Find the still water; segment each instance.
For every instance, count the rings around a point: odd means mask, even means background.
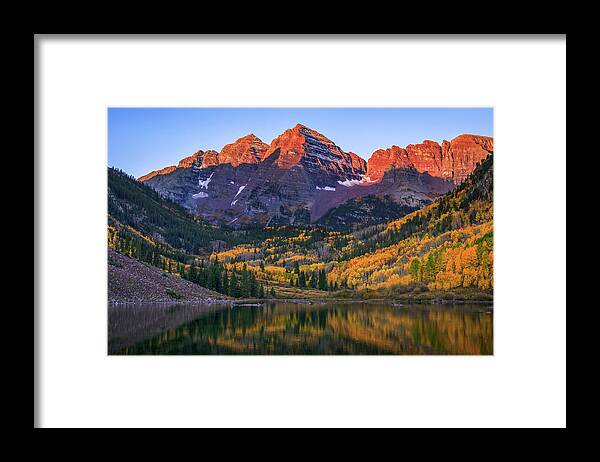
[[[398,305],[386,302],[331,302],[293,303],[276,301],[264,303],[260,306],[139,304],[108,305],[108,353],[114,355],[340,355],[493,355],[493,316],[489,305]]]

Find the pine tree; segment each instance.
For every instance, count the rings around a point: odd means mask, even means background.
[[[298,287],[302,288],[306,287],[306,277],[304,272],[300,272],[299,274],[298,281]]]
[[[221,293],[228,294],[229,294],[230,289],[229,284],[229,280],[228,276],[227,271],[224,270],[223,272],[222,281],[222,288]]]
[[[319,273],[318,286],[320,290],[328,290],[327,278],[326,276],[325,269],[323,269],[319,271]]]
[[[250,293],[250,297],[257,297],[259,292],[259,287],[256,279],[253,274],[249,271],[249,279]]]
[[[248,272],[244,270],[242,270],[240,282],[240,296],[243,297],[249,297],[250,295],[250,282]]]
[[[240,292],[238,282],[238,280],[235,272],[232,272],[229,282],[229,295],[233,297],[238,297],[240,296]]]
[[[317,279],[314,272],[312,272],[309,277],[308,280],[308,285],[312,288],[316,288],[317,286]]]

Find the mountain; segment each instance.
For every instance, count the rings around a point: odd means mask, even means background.
[[[471,135],[462,135],[441,144],[427,140],[422,143],[401,148],[396,146],[375,151],[368,162],[352,152],[345,151],[324,135],[300,123],[277,137],[268,145],[251,133],[223,147],[221,151],[199,151],[181,160],[177,166],[171,166],[146,174],[138,179],[165,197],[183,206],[193,214],[214,225],[246,226],[307,225],[313,223],[346,227],[352,227],[354,215],[362,213],[354,209],[365,205],[355,200],[360,197],[373,196],[368,202],[378,211],[393,201],[397,206],[391,206],[390,213],[372,215],[366,223],[378,223],[390,216],[422,207],[462,182],[481,160],[493,151],[493,138]]]
[[[208,165],[201,157],[200,150],[195,162],[185,159],[175,168],[170,168],[145,175],[139,179],[166,197],[180,204],[207,221],[216,224],[244,225],[257,224],[263,225],[308,224],[316,218],[310,211],[323,195],[327,199],[340,183],[360,182],[366,172],[366,162],[356,154],[344,151],[323,135],[301,124],[297,124],[280,135],[267,145],[252,134],[224,147],[216,157],[216,163]],[[335,195],[335,204],[342,202],[352,195],[342,193]]]
[[[345,152],[326,137],[302,125],[298,124],[273,140],[269,147],[264,159],[232,199],[226,212],[232,211],[234,220],[239,220],[240,224],[256,222],[266,225],[301,224],[308,224],[316,218],[310,213],[321,198],[336,190],[339,182],[352,181],[360,181],[366,169],[366,162],[355,154]]]
[[[331,180],[336,181],[343,177],[347,180],[360,180],[366,169],[366,162],[354,153],[346,153],[325,136],[301,124],[298,124],[294,127],[287,130],[272,141],[266,157],[276,155],[275,165],[280,168],[287,169],[301,166],[309,173],[321,175],[325,174],[331,176]],[[330,183],[330,186],[335,186],[335,183]]]

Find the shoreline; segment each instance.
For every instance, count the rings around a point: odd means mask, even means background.
[[[262,304],[271,302],[284,303],[307,304],[340,303],[388,303],[399,306],[408,305],[440,305],[469,304],[494,305],[494,300],[443,299],[406,299],[396,298],[384,299],[308,299],[296,298],[294,299],[221,299],[199,300],[140,301],[123,301],[109,300],[107,305],[132,305],[147,304],[192,305],[230,305],[255,304]]]

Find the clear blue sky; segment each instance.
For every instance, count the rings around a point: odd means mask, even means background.
[[[436,141],[449,140],[463,133],[493,136],[493,108],[253,108],[108,108],[108,163],[138,177],[150,171],[175,164],[182,158],[199,149],[212,149],[220,151],[223,146],[252,132],[267,144],[286,129],[301,123],[322,133],[346,151],[353,151],[367,160],[376,149],[397,145],[402,147],[428,139]]]

